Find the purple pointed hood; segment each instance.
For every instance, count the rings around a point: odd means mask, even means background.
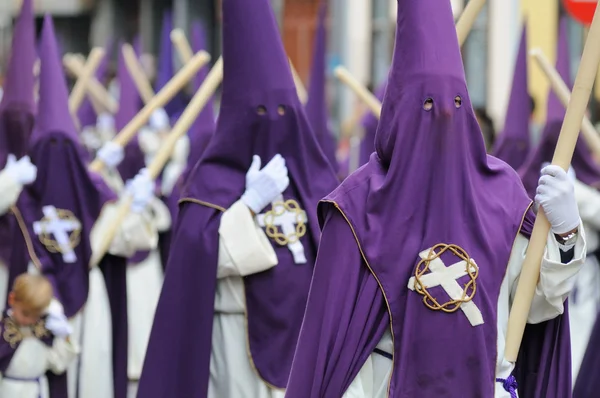
[[[364,136],[361,142],[360,149],[359,167],[367,163],[371,155],[375,150],[374,143],[378,122],[377,118],[369,109],[362,119],[361,124],[364,130]],[[383,100],[387,86],[387,78],[376,90],[374,94],[381,101]]]
[[[73,316],[87,300],[87,293],[89,262],[91,255],[90,232],[104,205],[107,201],[115,199],[114,195],[99,176],[88,171],[89,156],[79,141],[73,121],[69,113],[67,87],[61,64],[61,59],[58,49],[51,17],[46,15],[44,19],[39,50],[41,63],[38,116],[32,137],[30,152],[31,160],[37,167],[37,177],[34,183],[26,187],[18,202],[18,206],[32,239],[33,249],[40,259],[43,270],[55,284],[55,292],[60,297],[67,316]],[[42,210],[47,206],[71,212],[80,224],[80,233],[73,249],[76,259],[69,262],[59,253],[46,249],[33,228],[34,223],[41,220],[44,214]]]
[[[14,30],[7,72],[4,80],[3,95],[0,105],[0,167],[4,166],[7,155],[11,153],[19,157],[25,154],[33,125],[36,109],[34,94],[34,77],[33,70],[36,57],[35,30],[35,24],[32,6],[32,0],[24,0],[20,14],[17,19]]]
[[[527,59],[528,55],[527,36],[527,28],[525,24],[523,28],[517,57],[514,72],[511,92],[503,131],[495,146],[494,155],[507,163],[516,170],[525,162],[530,150],[530,138],[529,127],[530,117],[532,110],[531,103],[528,91],[528,78]]]
[[[318,22],[313,51],[313,56],[310,74],[310,82],[308,90],[308,101],[305,107],[307,117],[312,128],[325,155],[334,169],[338,167],[336,156],[337,143],[328,125],[328,117],[326,87],[327,83],[326,78],[326,43],[327,29],[326,25],[327,13],[327,5],[326,1],[322,1],[320,7],[318,18]]]
[[[551,162],[558,139],[566,109],[551,89],[548,99],[546,124],[541,134],[541,140],[536,149],[532,151],[526,162],[519,170],[523,182],[530,196],[534,198],[541,169],[544,163]],[[581,134],[577,142],[571,164],[576,174],[576,178],[585,184],[600,188],[600,166],[593,158],[590,150]],[[568,39],[568,18],[564,15],[560,21],[558,39],[556,69],[569,88],[573,87],[572,83]]]

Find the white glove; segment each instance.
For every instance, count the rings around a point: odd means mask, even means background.
[[[114,131],[115,129],[115,120],[113,116],[109,113],[102,113],[97,117],[96,126],[97,130],[102,131]]]
[[[567,172],[567,174],[572,182],[574,182],[576,179],[576,175],[575,171],[572,166],[570,166]],[[544,162],[542,165],[542,169],[552,164],[549,162]]]
[[[536,192],[535,200],[538,205],[542,207],[547,218],[551,225],[553,234],[564,234],[573,230],[579,226],[580,222],[580,218],[575,196],[573,183],[565,171],[560,166],[551,165],[542,169],[542,174]]]
[[[22,185],[26,185],[30,184],[36,180],[37,174],[37,167],[31,163],[29,156],[25,156],[17,161],[15,155],[9,153],[6,165],[4,170],[12,177],[15,182]]]
[[[249,170],[246,175],[246,190],[241,198],[242,202],[256,214],[258,214],[274,200],[285,191],[289,184],[288,170],[285,164],[285,160],[281,155],[277,154],[273,158],[262,170],[260,169],[261,163],[261,158],[255,154]]]
[[[151,115],[149,120],[149,124],[152,129],[156,131],[163,131],[171,129],[169,123],[169,118],[166,112],[163,108],[157,108]]]
[[[133,212],[139,213],[143,212],[154,197],[155,182],[150,177],[148,170],[144,168],[131,180],[127,181],[127,192],[133,196],[133,202],[131,208]]]
[[[123,160],[125,155],[123,147],[111,141],[108,141],[98,150],[96,156],[103,161],[104,164],[109,168],[113,169],[119,165]]]
[[[69,336],[74,332],[66,317],[63,312],[52,312],[48,314],[45,323],[46,329],[52,333],[56,337],[61,338],[65,338]]]

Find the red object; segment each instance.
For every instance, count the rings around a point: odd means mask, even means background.
[[[563,3],[568,13],[575,19],[581,23],[586,25],[590,25],[592,21],[598,1],[596,0],[563,0]]]

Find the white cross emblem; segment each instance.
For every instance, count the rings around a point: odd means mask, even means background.
[[[430,261],[429,266],[430,273],[420,277],[420,281],[425,288],[432,288],[440,285],[453,300],[460,300],[463,296],[464,290],[457,281],[461,277],[467,276],[467,262],[463,260],[447,267],[439,257]],[[484,322],[481,312],[474,302],[470,301],[461,303],[460,308],[470,322],[472,326],[477,326],[485,323]],[[428,249],[421,252],[419,255],[423,260],[428,260],[432,249]],[[413,275],[408,282],[408,288],[415,292],[415,278]],[[469,266],[472,272],[478,269],[473,259],[471,259]]]
[[[49,251],[61,253],[64,263],[72,263],[76,262],[77,258],[73,249],[77,245],[73,241],[73,236],[79,236],[81,228],[81,223],[69,212],[62,210],[58,210],[53,206],[44,206],[42,210],[44,215],[43,219],[34,223],[33,228],[36,235],[40,236],[40,239]],[[54,241],[48,237],[49,233],[54,236]],[[58,213],[66,213],[66,215]]]
[[[301,210],[300,213],[291,211],[284,205],[284,201],[282,196],[280,196],[272,202],[273,210],[276,214],[272,217],[272,226],[281,228],[282,233],[285,241],[294,258],[294,262],[297,264],[305,264],[307,261],[302,243],[297,235],[296,225],[300,221],[307,225],[307,217],[305,211]],[[267,227],[266,219],[267,213],[257,215],[256,220],[261,227]]]

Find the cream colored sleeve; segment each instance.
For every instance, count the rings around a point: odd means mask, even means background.
[[[12,205],[13,206],[16,202],[21,192],[22,192],[23,186],[17,182],[3,169],[0,173],[0,215],[6,214]]]
[[[69,339],[68,341],[65,339],[55,338],[52,346],[47,353],[48,369],[53,373],[59,375],[65,372],[69,366],[76,358],[80,351],[79,346],[76,341]]]
[[[600,191],[597,190],[576,180],[574,183],[575,192],[575,196],[581,219],[584,223],[589,225],[598,230],[600,230]]]
[[[130,257],[138,251],[152,250],[156,248],[158,243],[158,233],[150,213],[148,211],[140,213],[130,212],[122,223],[114,238],[108,251],[109,254],[122,257]],[[92,249],[95,253],[101,242],[101,237],[107,233],[115,219],[119,202],[115,203],[106,204],[99,218],[93,227],[91,233],[91,241]]]
[[[147,211],[150,213],[156,228],[158,232],[163,232],[168,231],[171,227],[172,223],[171,214],[169,209],[166,205],[160,198],[154,197],[149,203]]]
[[[222,216],[219,231],[219,245],[218,278],[222,278],[230,276],[246,276],[265,271],[277,265],[278,261],[273,247],[264,232],[256,222],[249,209],[239,200],[231,206]]]
[[[575,285],[576,276],[583,265],[586,255],[586,241],[584,228],[579,228],[578,238],[573,249],[574,253],[572,260],[566,264],[562,264],[559,245],[554,236],[550,231],[548,238],[545,252],[541,266],[540,277],[529,314],[528,323],[537,324],[554,318],[564,313],[564,302]],[[511,304],[515,294],[529,240],[519,234],[512,251],[508,271],[509,275],[510,297]]]

